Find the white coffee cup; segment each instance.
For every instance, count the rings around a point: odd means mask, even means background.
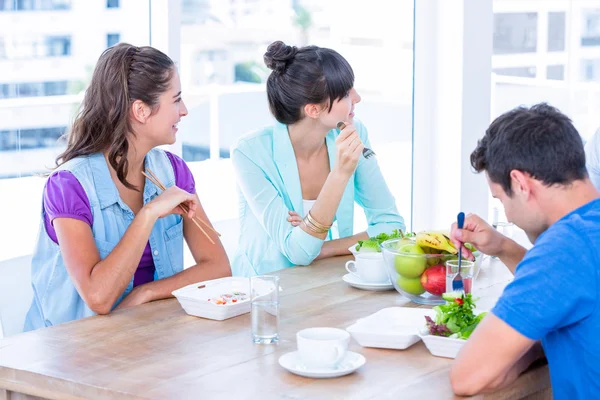
[[[345,267],[348,272],[358,278],[362,281],[368,283],[389,283],[389,278],[386,269],[385,261],[380,253],[377,253],[378,256],[373,257],[375,254],[363,257],[358,254],[355,254],[355,260],[351,260],[346,263]]]
[[[350,339],[350,334],[344,330],[333,328],[307,328],[296,333],[298,350],[300,361],[304,367],[315,369],[331,369],[337,367],[345,356]]]

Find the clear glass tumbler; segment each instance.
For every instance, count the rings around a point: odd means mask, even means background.
[[[253,342],[263,344],[276,343],[279,339],[279,276],[263,275],[261,276],[255,276],[250,278],[251,307],[251,329]]]
[[[462,288],[458,284],[459,280],[455,281],[455,278],[459,272],[458,260],[448,260],[446,263],[446,292],[450,292],[463,289],[462,290],[465,294],[472,293],[472,285],[474,277],[474,262],[466,260],[461,260],[460,274],[462,278]]]

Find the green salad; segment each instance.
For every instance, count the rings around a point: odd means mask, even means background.
[[[473,311],[475,307],[475,301],[470,293],[465,295],[461,292],[444,293],[442,297],[448,303],[433,308],[436,314],[434,319],[425,315],[427,329],[431,335],[462,339],[468,339],[478,324],[485,316],[488,312],[485,312],[475,315]]]
[[[385,241],[390,239],[401,238],[404,236],[400,230],[396,229],[397,230],[393,230],[391,234],[382,233],[374,237],[371,237],[367,240],[361,240],[356,244],[355,249],[356,251],[365,252],[382,252],[380,245]]]

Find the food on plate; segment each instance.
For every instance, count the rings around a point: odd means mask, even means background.
[[[401,252],[407,255],[399,255],[395,257],[395,270],[402,276],[408,278],[415,278],[421,276],[427,265],[427,258],[418,256],[425,254],[424,250],[416,244],[404,244],[399,250]]]
[[[234,304],[248,299],[248,294],[241,292],[233,292],[231,293],[226,293],[219,296],[212,297],[207,300],[208,301],[218,305]]]
[[[387,240],[397,238],[401,238],[404,236],[400,230],[393,230],[391,234],[382,233],[374,237],[371,237],[367,240],[362,240],[357,243],[354,249],[359,252],[381,252],[380,244]]]
[[[403,290],[408,293],[415,295],[419,295],[425,292],[425,290],[421,284],[419,277],[413,278],[407,278],[399,275],[396,281],[397,285]]]
[[[476,305],[471,293],[467,294],[460,292],[451,292],[442,294],[442,298],[448,303],[433,308],[436,314],[433,320],[430,316],[425,316],[427,330],[430,335],[441,336],[460,339],[468,339],[478,324],[487,315],[487,311],[476,315],[473,311]]]
[[[441,295],[445,292],[446,286],[446,270],[445,266],[440,264],[429,267],[424,272],[420,277],[420,282],[424,289],[428,292],[434,295]]]

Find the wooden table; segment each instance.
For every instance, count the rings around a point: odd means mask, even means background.
[[[167,399],[193,398],[262,399],[453,399],[448,376],[451,360],[432,356],[421,341],[405,351],[363,348],[351,340],[350,350],[363,354],[368,362],[353,374],[335,379],[310,379],[293,375],[278,365],[280,355],[296,349],[295,333],[301,329],[318,326],[346,328],[358,319],[390,306],[416,307],[395,291],[377,292],[359,290],[348,286],[340,278],[345,274],[344,263],[351,257],[340,257],[316,262],[311,267],[298,267],[281,271],[281,293],[280,342],[275,345],[255,345],[250,338],[250,313],[223,321],[213,321],[186,315],[175,298],[118,311],[108,316],[98,316],[6,338],[0,341],[0,399],[44,398],[53,399],[139,399],[144,398]],[[490,397],[497,398],[551,398],[547,365],[528,370],[509,388]],[[475,285],[476,295],[481,296],[480,307],[491,307],[512,276],[502,264],[495,262],[484,266]]]

